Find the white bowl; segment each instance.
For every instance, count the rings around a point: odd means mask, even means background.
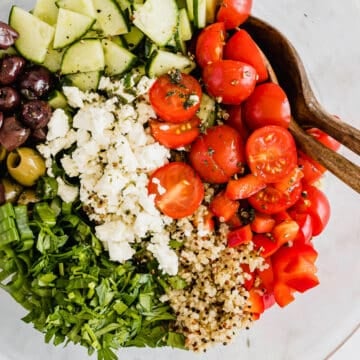
[[[358,328],[360,321],[360,240],[360,195],[345,186],[331,174],[327,174],[324,181],[324,188],[332,206],[332,216],[326,231],[313,241],[319,252],[318,273],[321,285],[297,297],[296,301],[282,310],[275,306],[266,312],[251,330],[243,332],[234,343],[226,347],[218,346],[204,354],[193,354],[171,349],[127,349],[119,352],[120,357],[129,360],[163,360],[171,358],[175,360],[186,359],[207,360],[224,359],[317,360],[330,358],[341,344]],[[254,0],[253,14],[269,22],[280,29],[294,44],[304,62],[316,95],[325,108],[360,129],[359,103],[360,95],[360,45],[358,37],[360,33],[360,6],[358,0],[348,0],[341,3],[337,0]],[[12,359],[45,360],[88,359],[86,351],[79,347],[69,346],[65,348],[44,344],[42,335],[19,319],[26,314],[5,292],[0,291],[0,360]],[[0,0],[0,19],[6,20],[10,7],[16,1]],[[17,0],[16,4],[28,9],[34,4],[34,0]],[[345,149],[340,151],[359,164],[359,159]],[[355,359],[360,350],[357,346],[349,359]]]

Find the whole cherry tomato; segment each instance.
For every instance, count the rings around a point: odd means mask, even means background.
[[[217,14],[217,21],[224,21],[225,23],[226,29],[232,29],[242,24],[249,16],[251,11],[252,5],[252,0],[222,0]]]
[[[247,124],[250,129],[256,129],[263,126],[270,125],[276,125],[288,128],[290,123],[291,115],[290,105],[287,96],[281,87],[274,83],[264,83],[256,87],[245,103],[244,107],[245,119]]]
[[[243,172],[245,160],[244,147],[242,140],[238,132],[234,129],[226,125],[219,125],[208,129],[205,133],[200,135],[191,146],[189,158],[190,162],[193,167],[199,174],[204,181],[212,183],[226,183],[234,174]]]
[[[256,70],[250,65],[239,61],[229,60],[219,60],[219,61],[206,65],[203,70],[203,78],[204,84],[209,94],[214,97],[220,102],[224,104],[239,104],[251,95],[256,85],[257,75]]]

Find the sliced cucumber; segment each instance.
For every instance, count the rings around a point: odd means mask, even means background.
[[[190,40],[192,37],[193,32],[191,22],[189,18],[187,10],[185,8],[181,8],[179,11],[179,22],[178,29],[179,35],[181,40],[186,41]]]
[[[34,7],[32,11],[32,14],[47,23],[51,25],[55,25],[57,21],[58,12],[58,8],[56,4],[56,0],[37,0]]]
[[[96,12],[92,0],[57,0],[56,5],[60,8],[61,8],[69,10],[94,18],[96,17]]]
[[[215,122],[216,116],[216,104],[215,100],[205,93],[203,93],[201,99],[199,111],[198,110],[197,115],[201,120],[202,126],[206,128],[213,126]]]
[[[64,108],[63,109],[67,107],[67,102],[66,98],[62,92],[58,90],[55,90],[50,96],[48,100],[49,105],[54,109],[60,108]]]
[[[146,68],[147,74],[151,77],[156,77],[169,72],[170,70],[177,69],[183,72],[188,73],[192,71],[195,67],[195,63],[190,59],[188,57],[181,54],[176,54],[168,51],[162,50],[155,50],[151,56],[148,63]]]
[[[123,37],[129,49],[132,50],[136,48],[141,42],[144,38],[144,33],[135,26],[131,26],[130,29],[129,33],[123,35]]]
[[[128,32],[128,26],[124,16],[119,5],[115,1],[111,0],[93,0],[93,4],[94,4],[98,22],[103,33],[106,36],[122,35]]]
[[[83,39],[68,47],[63,56],[61,67],[61,74],[70,74],[86,72],[102,71],[105,66],[105,60],[101,40],[97,39]]]
[[[186,7],[188,14],[190,20],[193,21],[194,19],[194,0],[186,0]]]
[[[101,71],[95,71],[91,72],[85,72],[74,74],[70,74],[66,76],[66,81],[70,83],[73,86],[77,87],[81,90],[85,92],[86,91],[96,91],[99,85],[102,73]]]
[[[60,71],[61,67],[62,59],[65,49],[54,49],[51,45],[48,50],[45,58],[43,64],[46,67],[52,72],[56,72]]]
[[[194,25],[198,28],[204,28],[206,25],[206,0],[193,0],[193,5],[194,21]]]
[[[59,11],[58,18],[55,30],[55,34],[53,47],[56,49],[63,48],[82,38],[87,32],[91,28],[95,21],[95,19],[83,14],[66,9],[60,8]]]
[[[17,54],[17,52],[15,48],[14,47],[10,47],[6,49],[0,49],[0,59],[7,55],[13,55]]]
[[[215,20],[218,3],[218,0],[206,0],[206,23],[209,24],[214,22]]]
[[[10,12],[9,19],[9,23],[19,34],[19,38],[16,40],[15,45],[16,50],[25,58],[36,63],[42,63],[46,56],[49,46],[53,39],[55,31],[53,27],[25,10],[17,6],[13,6]]]
[[[178,20],[178,8],[175,0],[169,0],[165,1],[161,0],[148,0],[136,10],[133,15],[133,23],[155,43],[160,46],[165,46],[172,38],[176,31]]]
[[[124,12],[129,9],[131,8],[131,4],[130,0],[116,0],[116,2],[119,6],[123,12]]]
[[[136,63],[137,57],[125,48],[120,46],[112,41],[104,39],[102,42],[105,58],[105,74],[109,76],[113,76],[122,74],[127,71],[131,69],[134,65]]]

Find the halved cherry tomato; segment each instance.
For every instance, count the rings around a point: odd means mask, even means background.
[[[192,167],[182,162],[172,162],[157,169],[150,177],[148,185],[148,191],[150,195],[155,195],[155,204],[164,214],[172,218],[177,219],[191,215],[195,212],[201,203],[204,197],[204,187],[201,180]]]
[[[295,142],[292,136],[288,130],[280,126],[272,125],[268,125],[255,130],[248,139],[245,147],[246,151],[247,161],[251,171],[254,175],[259,177],[266,182],[271,183],[279,181],[293,171],[297,164],[297,154]]]
[[[160,118],[168,122],[179,123],[188,121],[193,118],[200,106],[200,102],[202,94],[202,90],[198,80],[190,75],[176,71],[158,77],[150,89],[149,94],[150,102],[156,113]]]
[[[161,144],[171,149],[177,149],[177,148],[191,144],[198,136],[201,133],[199,128],[201,121],[196,115],[190,120],[183,123],[176,124],[169,122],[165,122],[153,119],[149,120],[149,124],[152,136]]]
[[[279,181],[272,184],[273,187],[281,191],[285,192],[287,191],[291,191],[291,188],[297,184],[304,176],[303,172],[302,171],[299,167],[295,167],[288,175],[284,177]]]
[[[226,189],[226,194],[230,199],[234,200],[245,199],[255,194],[266,187],[266,183],[261,179],[252,174],[248,174],[244,176],[237,179],[230,179],[227,184]]]
[[[245,29],[240,29],[234,33],[227,41],[224,48],[224,58],[227,59],[241,61],[249,64],[255,68],[257,72],[258,76],[257,83],[267,80],[268,76],[268,73],[264,59],[257,45],[250,35]]]
[[[221,222],[226,222],[231,219],[238,210],[239,208],[240,202],[236,201],[230,199],[226,196],[224,191],[222,191],[217,194],[214,197],[210,203],[209,207],[213,214],[219,218]]]
[[[241,138],[236,130],[226,125],[219,125],[208,129],[206,133],[200,135],[192,145],[189,157],[191,163],[193,167],[199,174],[203,180],[212,183],[223,183],[228,181],[234,174],[243,172],[245,160],[244,151],[244,146]]]
[[[243,244],[247,243],[251,241],[253,236],[250,225],[248,224],[236,229],[229,232],[227,236],[227,241],[228,241],[227,245],[230,247],[236,247]]]
[[[262,257],[266,258],[270,256],[276,252],[279,248],[278,244],[275,240],[268,236],[264,234],[254,234],[252,240],[254,244],[256,250],[259,250]]]
[[[250,65],[239,61],[229,60],[220,60],[206,65],[203,69],[203,78],[204,84],[209,94],[215,98],[220,102],[224,104],[230,104],[234,105],[239,104],[247,98],[253,91],[255,87],[257,78],[256,70]]]
[[[224,108],[228,115],[228,117],[224,119],[226,124],[232,127],[236,130],[238,131],[244,142],[245,143],[250,133],[244,120],[242,114],[242,106],[240,105],[225,105]]]
[[[287,243],[294,241],[299,231],[299,227],[298,223],[294,220],[286,220],[276,225],[275,226],[272,231],[272,234],[275,241],[279,248],[280,247]]]
[[[288,129],[291,116],[290,105],[286,94],[280,86],[274,83],[265,83],[257,86],[256,87],[253,92],[246,101],[244,106],[246,122],[250,129],[255,129],[269,125],[277,125]]]
[[[319,235],[324,229],[328,223],[330,218],[330,214],[331,210],[329,201],[326,195],[319,189],[313,185],[305,184],[303,188],[302,196],[294,206],[294,210],[299,213],[307,213],[311,216],[314,236]]]
[[[196,60],[200,67],[204,67],[208,64],[222,59],[223,55],[223,49],[225,42],[225,38],[226,34],[225,30],[225,26],[223,22],[216,22],[204,28],[200,33],[197,39],[195,52]]]
[[[252,230],[256,233],[267,233],[271,232],[275,225],[275,219],[271,216],[270,215],[259,212],[255,212],[254,220],[251,222],[251,226]]]
[[[275,214],[284,211],[292,206],[300,199],[302,190],[302,182],[298,182],[287,191],[283,192],[277,189],[270,184],[267,187],[248,198],[250,205],[255,209],[266,214]]]
[[[232,29],[242,24],[249,16],[251,11],[252,5],[252,0],[222,0],[217,15],[217,21],[224,21],[225,23],[226,29]]]

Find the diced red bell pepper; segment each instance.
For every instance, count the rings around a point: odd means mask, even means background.
[[[267,258],[263,261],[268,265],[266,269],[262,270],[257,270],[257,275],[260,279],[261,283],[260,287],[265,289],[267,293],[271,293],[273,292],[274,284],[274,275],[271,258]]]
[[[271,232],[273,228],[275,225],[275,220],[271,215],[265,214],[258,212],[256,212],[254,218],[254,219],[251,223],[251,227],[254,232],[257,233],[266,233]]]
[[[215,195],[215,196],[212,200],[209,206],[213,214],[221,220],[219,221],[226,222],[229,220],[235,215],[238,210],[240,205],[238,201],[232,200],[230,199],[226,196],[224,191],[222,191]]]
[[[260,292],[259,290],[252,288],[249,292],[249,302],[250,304],[248,308],[247,309],[248,312],[253,313],[260,314],[264,312],[264,307],[263,296]]]
[[[274,287],[274,293],[273,291],[274,297],[276,302],[279,306],[284,307],[293,301],[295,298],[293,294],[295,290],[290,287],[287,285],[281,282],[277,282]]]
[[[299,226],[297,222],[294,220],[285,220],[274,227],[272,231],[272,234],[276,243],[278,247],[280,247],[284,244],[294,241],[297,235],[299,230]]]
[[[276,241],[268,236],[264,234],[254,234],[252,240],[256,249],[260,251],[260,255],[265,258],[269,257],[277,251],[279,247]]]
[[[252,240],[253,234],[250,226],[249,224],[244,226],[243,226],[234,230],[230,231],[227,236],[228,244],[229,247],[236,247],[243,244],[250,242]]]
[[[228,181],[225,192],[228,197],[233,200],[245,199],[258,192],[266,187],[266,183],[261,179],[252,174],[248,174],[244,176],[237,179],[232,179]]]
[[[252,290],[255,280],[255,276],[254,272],[251,272],[248,264],[243,263],[242,265],[241,263],[241,267],[244,273],[247,273],[248,275],[245,279],[245,281],[243,285],[244,288],[249,291],[251,288]]]

